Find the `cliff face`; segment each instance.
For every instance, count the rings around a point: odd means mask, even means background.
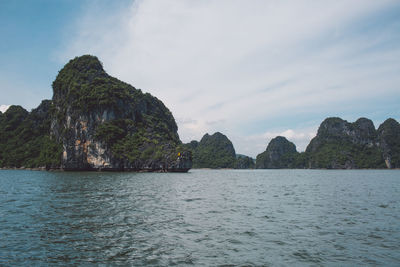
[[[377,136],[378,144],[382,151],[383,157],[387,168],[400,168],[400,124],[395,120],[390,118],[380,125],[377,132]]]
[[[160,100],[108,75],[97,58],[92,56],[82,56],[71,60],[59,73],[53,84],[53,104],[55,109],[51,123],[51,133],[63,148],[61,167],[66,170],[151,170],[186,171],[191,168],[191,153],[183,150],[177,132],[177,126],[171,113]]]
[[[291,168],[295,167],[296,162],[296,158],[299,154],[296,150],[296,146],[291,142],[289,142],[285,137],[279,136],[270,141],[267,147],[266,151],[258,155],[256,159],[256,168],[263,169]]]
[[[185,146],[193,151],[193,167],[198,168],[234,168],[236,157],[235,151],[232,143],[224,134],[217,132],[212,135],[206,134],[202,137],[201,142],[193,141]]]
[[[362,118],[353,123],[348,122],[339,118],[328,118],[321,123],[316,137],[312,139],[306,150],[309,159],[308,164],[310,168],[326,168],[343,169],[366,168],[381,168],[385,167],[380,146],[378,142],[377,132],[371,120]]]
[[[376,139],[376,131],[372,121],[368,119],[364,118],[359,118],[355,123],[350,123],[346,121],[339,118],[326,118],[321,124],[318,130],[317,136],[312,140],[306,150],[313,153],[322,143],[331,142],[336,142],[339,140],[343,142],[349,142],[353,144],[360,145],[366,145],[370,147],[375,145]]]

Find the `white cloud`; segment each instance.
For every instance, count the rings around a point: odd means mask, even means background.
[[[297,144],[297,150],[300,151],[304,151],[306,147],[309,143],[312,138],[316,136],[317,129],[316,128],[312,128],[310,129],[303,129],[299,131],[298,130],[296,131],[292,129],[290,129],[280,132],[267,132],[262,136],[269,142],[273,138],[277,136],[282,136],[289,140],[289,141],[293,142]]]
[[[4,113],[10,106],[11,105],[0,105],[0,112]]]
[[[393,1],[266,1],[151,1],[134,1],[130,6],[109,12],[103,7],[90,5],[74,26],[63,51],[60,56],[64,62],[75,56],[88,53],[95,54],[103,61],[105,69],[112,75],[156,96],[167,105],[177,119],[181,139],[185,142],[202,137],[204,133],[222,132],[233,140],[237,152],[253,155],[265,150],[267,138],[266,133],[286,135],[301,149],[305,148],[304,141],[310,139],[310,132],[300,130],[274,131],[274,129],[300,129],[302,122],[296,117],[300,116],[314,120],[333,115],[331,111],[351,113],[358,106],[374,105],[376,99],[384,99],[398,92],[400,64],[400,43],[392,41],[396,38],[390,23],[375,31],[367,22],[386,8],[397,3]],[[258,124],[262,121],[265,125],[254,130],[245,130],[248,124]],[[293,117],[282,125],[282,117]],[[368,116],[367,113],[354,116]]]
[[[269,131],[259,134],[255,134],[247,136],[234,136],[233,139],[235,143],[239,144],[242,149],[240,152],[254,157],[265,150],[272,139],[278,136],[283,136],[291,142],[296,144],[297,151],[301,152],[305,150],[311,139],[316,136],[317,131],[318,127],[307,127],[300,129],[289,129],[281,131]]]

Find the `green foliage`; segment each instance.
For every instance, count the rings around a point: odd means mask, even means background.
[[[377,132],[371,120],[365,118],[361,118],[352,124],[339,118],[328,118],[321,123],[316,137],[312,139],[306,150],[308,161],[308,166],[312,168],[385,168],[384,157],[385,151],[389,152],[388,148],[395,147],[395,145],[385,146],[386,143],[382,137],[383,132],[389,132],[382,130]],[[386,128],[381,125],[379,129]],[[398,153],[393,154],[398,156]],[[399,130],[393,132],[400,132]]]
[[[118,109],[119,105],[123,99],[131,99],[135,89],[131,86],[107,75],[103,69],[102,64],[95,56],[85,55],[74,59],[64,66],[53,83],[53,92],[56,105],[61,107],[61,111],[65,114],[67,107],[70,106],[76,115],[90,111],[90,110],[110,108]]]
[[[94,137],[98,140],[102,141],[109,145],[112,145],[119,140],[125,137],[130,129],[134,128],[134,123],[132,120],[128,119],[118,119],[116,120],[108,121],[101,124],[97,127]]]
[[[389,117],[378,129],[379,142],[381,143],[382,148],[385,158],[390,158],[391,166],[393,168],[400,168],[400,124],[395,120]]]
[[[117,158],[128,161],[132,163],[138,163],[140,166],[140,163],[148,161],[166,161],[172,157],[176,160],[178,151],[180,151],[181,147],[177,146],[177,144],[166,139],[162,135],[156,134],[152,132],[147,131],[142,128],[137,128],[137,132],[127,134],[126,136],[118,140],[114,143],[111,143],[111,150],[113,155]]]
[[[266,150],[262,154],[257,155],[256,162],[256,167],[261,169],[268,168],[266,169],[295,168],[304,168],[303,159],[296,150],[295,145],[284,137],[278,136],[270,141]]]
[[[331,142],[322,143],[317,150],[309,155],[310,159],[310,164],[312,168],[325,168],[329,169],[336,168],[383,168],[385,167],[381,152],[378,148],[374,147],[363,146],[354,144],[350,142]]]
[[[168,143],[175,147],[180,142],[175,121],[171,113],[160,100],[156,98],[110,76],[105,72],[99,60],[95,56],[85,55],[74,59],[64,66],[53,83],[54,101],[57,108],[56,116],[57,122],[55,127],[61,134],[60,139],[65,140],[70,137],[65,126],[68,120],[74,123],[82,116],[89,118],[98,117],[108,114],[104,120],[96,120],[88,126],[94,133],[93,137],[107,146],[115,157],[128,162],[151,159],[152,156],[158,158],[169,151],[164,151],[164,145]]]
[[[256,162],[256,168],[261,169],[271,169],[292,168],[302,168],[302,166],[297,166],[299,161],[297,160],[298,156],[299,153],[295,152],[291,152],[285,153],[281,155],[277,158],[275,159],[271,159],[270,153],[268,151],[264,151],[264,152],[257,155]]]
[[[51,109],[51,102],[45,99],[38,108],[29,113],[21,107],[17,106],[11,106],[3,115],[0,121],[0,167],[27,167],[31,168],[38,167],[59,167],[61,159],[62,146],[50,138],[50,117],[49,112]]]
[[[234,168],[236,160],[235,155],[235,151],[231,142],[226,136],[218,132],[210,136],[207,134],[203,136],[203,137],[197,145],[196,142],[192,142],[186,145],[187,148],[192,148],[193,154],[193,168]]]
[[[293,168],[300,169],[308,168],[309,164],[309,155],[305,152],[300,152],[302,153],[297,153],[294,158],[294,160],[291,167]]]
[[[61,125],[67,114],[74,118],[80,115],[96,112],[101,113],[106,110],[112,111],[116,118],[128,118],[137,121],[141,121],[149,127],[154,127],[154,130],[166,132],[178,142],[179,139],[176,133],[177,127],[174,119],[171,113],[164,105],[161,101],[147,93],[146,94],[130,85],[108,75],[103,69],[102,65],[96,56],[84,55],[86,56],[77,57],[64,66],[53,83],[54,103],[58,108],[57,116]]]
[[[254,169],[255,167],[255,163],[253,158],[247,156],[241,155],[239,156],[237,156],[234,167],[236,169]]]

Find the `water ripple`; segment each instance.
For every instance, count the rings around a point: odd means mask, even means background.
[[[400,194],[399,171],[327,171],[305,170],[193,170],[187,174],[127,173],[70,173],[15,171],[0,171],[0,266],[30,266],[101,265],[124,266],[273,266],[300,265],[313,266],[329,265],[350,266],[380,265],[400,266]]]

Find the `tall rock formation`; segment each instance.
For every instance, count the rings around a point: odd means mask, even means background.
[[[381,151],[377,141],[377,133],[371,120],[365,118],[361,118],[352,124],[339,118],[327,118],[321,123],[316,137],[312,139],[306,150],[309,159],[308,164],[310,168],[324,168],[343,169],[366,168],[381,168],[385,167]]]
[[[235,150],[231,141],[223,134],[219,132],[217,132],[212,135],[206,134],[202,137],[201,142],[193,141],[185,146],[193,151],[193,168],[234,168],[235,164],[236,158]]]
[[[0,167],[40,167],[48,169],[59,168],[66,170],[111,170],[158,171],[186,171],[191,168],[191,153],[183,148],[177,132],[177,126],[171,113],[160,100],[110,76],[104,71],[101,63],[96,57],[85,55],[74,59],[64,66],[53,83],[53,99],[43,101],[39,107],[29,112],[19,106],[11,106],[4,114],[0,113]]]
[[[296,167],[296,158],[299,154],[296,150],[296,146],[292,142],[288,141],[285,137],[277,136],[270,141],[265,151],[257,156],[256,161],[256,168],[261,169],[271,169],[288,168],[292,168]]]
[[[191,167],[191,153],[182,150],[177,132],[177,126],[171,113],[160,100],[110,76],[105,72],[99,60],[93,56],[85,55],[74,59],[64,66],[53,83],[53,104],[55,109],[54,118],[51,124],[51,133],[63,147],[61,167],[66,170],[152,170],[186,171]]]
[[[388,169],[389,168],[400,168],[400,125],[395,119],[389,118],[383,123],[379,126],[377,133],[378,135],[377,139],[379,147],[381,148],[383,154],[383,158]]]

